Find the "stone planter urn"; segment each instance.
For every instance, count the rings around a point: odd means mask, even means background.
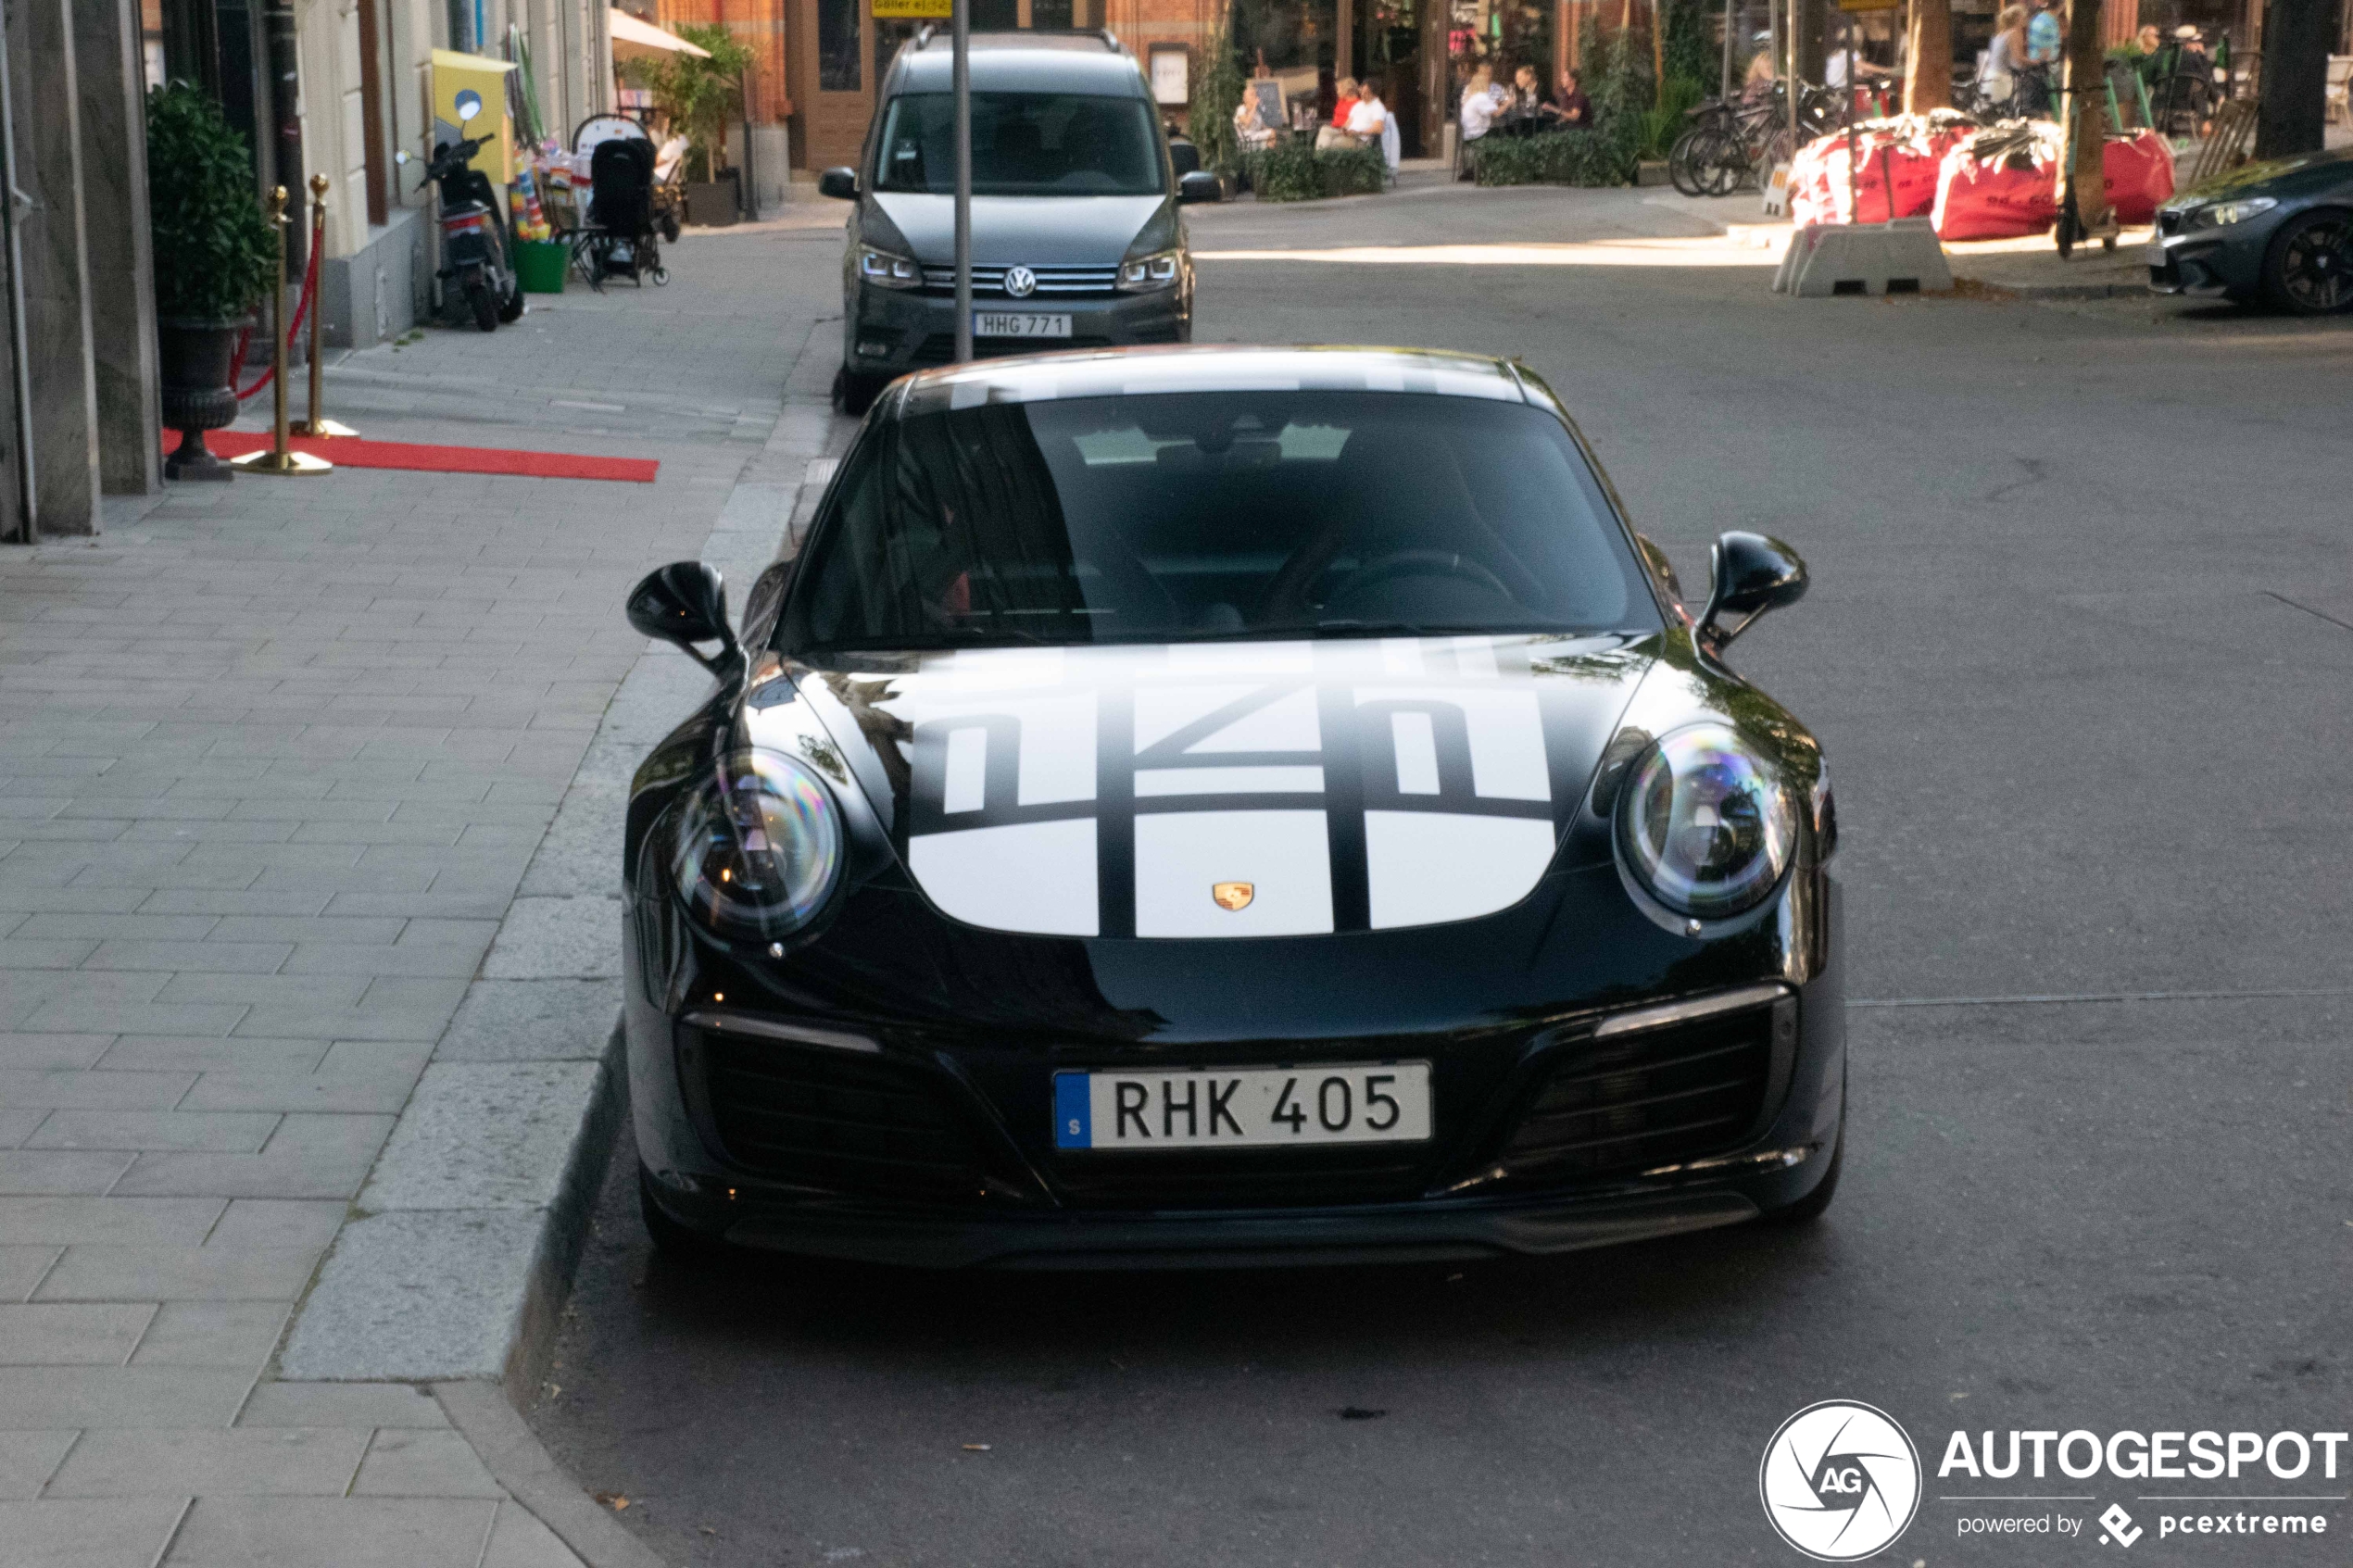
[[[165,318],[158,320],[161,423],[181,433],[181,442],[166,458],[165,476],[172,480],[228,481],[233,470],[205,446],[204,432],[230,426],[238,413],[238,402],[231,381],[236,345],[247,322]]]

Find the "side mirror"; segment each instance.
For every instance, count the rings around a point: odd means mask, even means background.
[[[1221,201],[1224,194],[1221,182],[1215,174],[1205,170],[1198,170],[1183,175],[1179,181],[1178,200],[1182,204]]]
[[[1770,536],[1732,531],[1720,536],[1711,549],[1713,581],[1708,603],[1695,636],[1705,653],[1718,654],[1765,612],[1802,599],[1808,583],[1807,569],[1799,555],[1786,544]]]
[[[818,181],[818,189],[821,195],[837,199],[855,200],[859,194],[858,178],[854,169],[843,166],[823,170]]]
[[[724,678],[731,666],[741,663],[740,649],[728,623],[723,577],[717,570],[700,561],[679,561],[656,569],[633,588],[626,601],[626,614],[631,626],[644,635],[674,644],[715,676]],[[716,657],[706,658],[695,645],[714,642],[722,646]]]

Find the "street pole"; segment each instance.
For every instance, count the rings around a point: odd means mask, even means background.
[[[955,152],[954,230],[955,358],[960,364],[974,359],[971,257],[972,142],[969,69],[969,0],[952,0],[952,69]]]
[[[1725,7],[1720,97],[1728,103],[1731,96],[1734,21],[1733,0],[1726,0]]]

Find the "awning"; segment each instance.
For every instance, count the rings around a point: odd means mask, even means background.
[[[681,54],[697,57],[711,58],[709,51],[616,7],[610,7],[609,12],[612,49],[616,58],[639,57],[661,54]]]

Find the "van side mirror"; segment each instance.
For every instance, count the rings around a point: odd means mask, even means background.
[[[741,664],[740,648],[728,624],[724,582],[720,571],[701,561],[679,561],[659,568],[642,580],[629,594],[625,608],[630,625],[642,634],[677,646],[715,676],[724,679],[731,667]],[[706,658],[695,645],[714,642],[721,644],[719,654]]]
[[[1695,634],[1704,651],[1717,655],[1766,611],[1797,602],[1806,591],[1809,577],[1804,561],[1790,546],[1773,537],[1742,531],[1723,533],[1711,548],[1712,583],[1709,600]]]
[[[1181,205],[1223,200],[1223,187],[1217,175],[1205,170],[1197,170],[1183,175],[1179,181],[1178,199]]]
[[[843,166],[825,169],[819,175],[818,189],[821,195],[836,199],[855,200],[859,194],[858,177],[854,169]]]

